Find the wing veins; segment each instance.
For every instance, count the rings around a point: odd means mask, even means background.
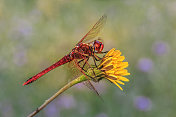
[[[103,27],[106,21],[107,17],[106,15],[103,15],[96,23],[88,33],[78,42],[78,44],[84,42],[85,42],[96,37],[99,33]]]

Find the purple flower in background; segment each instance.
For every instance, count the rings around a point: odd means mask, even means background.
[[[103,113],[99,113],[96,117],[108,117],[107,114]]]
[[[143,72],[150,72],[153,68],[153,61],[151,59],[147,58],[141,58],[138,62],[138,69]]]
[[[10,102],[0,102],[0,115],[2,115],[2,117],[12,117],[14,114],[14,110]]]
[[[14,53],[14,55],[13,60],[16,65],[20,66],[24,65],[27,61],[26,52],[24,48],[25,47],[18,47]]]
[[[76,105],[76,103],[74,97],[70,95],[65,95],[61,96],[58,100],[58,102],[57,102],[59,107],[65,109],[70,109],[75,107]]]
[[[146,97],[143,96],[139,96],[135,98],[134,103],[135,107],[139,110],[144,111],[149,111],[151,109],[152,105],[152,103],[150,99]]]
[[[86,89],[86,88],[84,84],[83,83],[79,83],[75,85],[74,86],[74,87],[81,91],[87,90]]]
[[[154,53],[160,56],[167,54],[169,50],[169,46],[168,43],[167,43],[163,41],[159,41],[153,44],[153,49]]]
[[[30,36],[32,33],[32,25],[27,21],[23,20],[21,21],[20,21],[17,27],[18,32],[22,35],[28,37],[26,36]]]
[[[56,103],[50,103],[52,104],[49,104],[45,110],[45,115],[46,113],[47,117],[59,117],[59,108],[58,110],[55,104]]]
[[[33,31],[33,27],[32,22],[27,19],[23,19],[17,18],[15,17],[14,19],[13,17],[11,22],[14,22],[12,26],[12,28],[10,32],[10,38],[13,39],[22,39],[26,38],[24,39],[30,39],[28,38],[32,35]]]

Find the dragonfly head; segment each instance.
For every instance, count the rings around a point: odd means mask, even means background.
[[[102,40],[98,39],[99,40],[95,40],[93,44],[93,45],[95,52],[99,52],[98,53],[102,52],[103,48],[104,48],[104,44],[103,44]]]

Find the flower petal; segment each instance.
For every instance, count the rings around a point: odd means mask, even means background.
[[[123,91],[123,88],[113,80],[109,79],[107,80],[109,80],[113,83]]]
[[[112,58],[113,61],[122,61],[126,58],[124,56],[120,56],[116,58]]]
[[[122,54],[121,53],[119,50],[115,50],[113,57],[118,57]]]
[[[108,71],[112,69],[113,69],[113,65],[111,64],[109,64],[107,65],[100,69],[104,71]]]
[[[108,59],[103,60],[101,64],[99,66],[101,67],[111,63],[112,62],[112,58],[110,57],[106,58]]]
[[[126,78],[127,77],[118,76],[118,79],[122,81],[128,82],[130,80]]]
[[[128,67],[128,62],[114,62],[114,66],[117,67],[125,67],[123,68]]]
[[[121,70],[128,67],[128,61],[127,64],[124,62],[120,63],[122,64],[114,64],[114,69],[119,70]],[[124,63],[125,63],[125,64],[124,65]]]
[[[116,80],[117,83],[124,85],[124,83],[119,80]]]
[[[115,48],[111,49],[105,56],[105,57],[108,56],[112,56],[115,50]]]
[[[129,74],[127,70],[125,69],[121,70],[119,70],[115,71],[115,74],[120,76],[127,75]]]
[[[118,76],[117,76],[113,74],[109,74],[107,77],[113,80],[118,80]]]

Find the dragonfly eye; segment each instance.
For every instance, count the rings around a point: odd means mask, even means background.
[[[104,46],[101,42],[99,52],[103,52],[102,51],[104,47]]]
[[[94,45],[93,45],[95,49],[95,51],[97,51],[99,53],[103,50],[104,46],[102,42],[95,40],[94,43]]]

